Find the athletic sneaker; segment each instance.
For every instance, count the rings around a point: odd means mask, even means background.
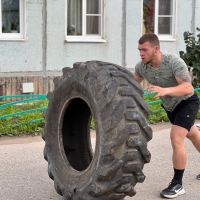
[[[162,197],[169,198],[174,198],[185,193],[185,191],[182,186],[183,185],[181,185],[177,182],[179,181],[173,180],[172,181],[169,185],[168,188],[164,189],[160,194]]]
[[[200,173],[198,176],[197,174],[197,179],[200,180]]]

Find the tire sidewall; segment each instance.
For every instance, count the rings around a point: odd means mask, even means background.
[[[86,82],[82,80],[68,79],[64,79],[54,91],[52,99],[49,103],[48,110],[48,114],[46,120],[46,125],[47,129],[45,134],[47,139],[46,140],[46,149],[48,152],[48,160],[50,169],[54,176],[54,180],[62,184],[60,187],[63,188],[68,188],[72,193],[76,187],[81,187],[86,186],[92,180],[95,175],[95,170],[97,170],[99,156],[100,152],[99,148],[100,144],[100,134],[101,130],[99,130],[99,124],[101,123],[97,108],[99,106],[95,103],[95,99],[92,94]],[[75,170],[71,166],[66,157],[63,145],[62,134],[62,125],[64,114],[71,100],[76,98],[80,98],[86,102],[90,109],[95,122],[96,136],[96,143],[95,152],[92,160],[90,164],[87,169],[81,172]]]

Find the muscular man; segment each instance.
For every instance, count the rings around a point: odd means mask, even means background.
[[[185,193],[182,184],[182,180],[187,158],[184,146],[184,140],[186,136],[190,140],[200,153],[200,133],[194,123],[199,107],[199,99],[191,84],[191,79],[186,64],[181,58],[174,54],[167,54],[160,52],[160,49],[158,37],[154,34],[145,34],[140,39],[138,48],[140,52],[141,60],[135,67],[134,80],[140,83],[145,78],[150,84],[148,91],[157,95],[154,98],[160,97],[162,101],[162,106],[165,110],[171,123],[173,124],[170,135],[173,152],[172,158],[174,170],[174,176],[169,186],[160,193],[161,197],[174,198]],[[200,179],[200,175],[198,175],[196,179]]]

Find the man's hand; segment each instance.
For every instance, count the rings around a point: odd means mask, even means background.
[[[147,88],[150,93],[157,93],[157,95],[152,98],[157,98],[158,97],[167,95],[167,88],[163,88],[158,86],[151,85]]]

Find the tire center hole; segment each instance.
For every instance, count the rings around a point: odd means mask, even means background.
[[[68,161],[72,168],[73,168],[78,171],[83,171],[88,168],[93,158],[94,152],[95,152],[96,140],[96,134],[94,122],[93,118],[91,114],[91,111],[89,107],[85,101],[79,98],[76,98],[71,100],[66,109],[64,115],[62,125],[62,131],[63,147]]]
[[[95,153],[96,141],[96,133],[94,119],[92,116],[91,120],[90,131],[90,138],[93,155]]]

